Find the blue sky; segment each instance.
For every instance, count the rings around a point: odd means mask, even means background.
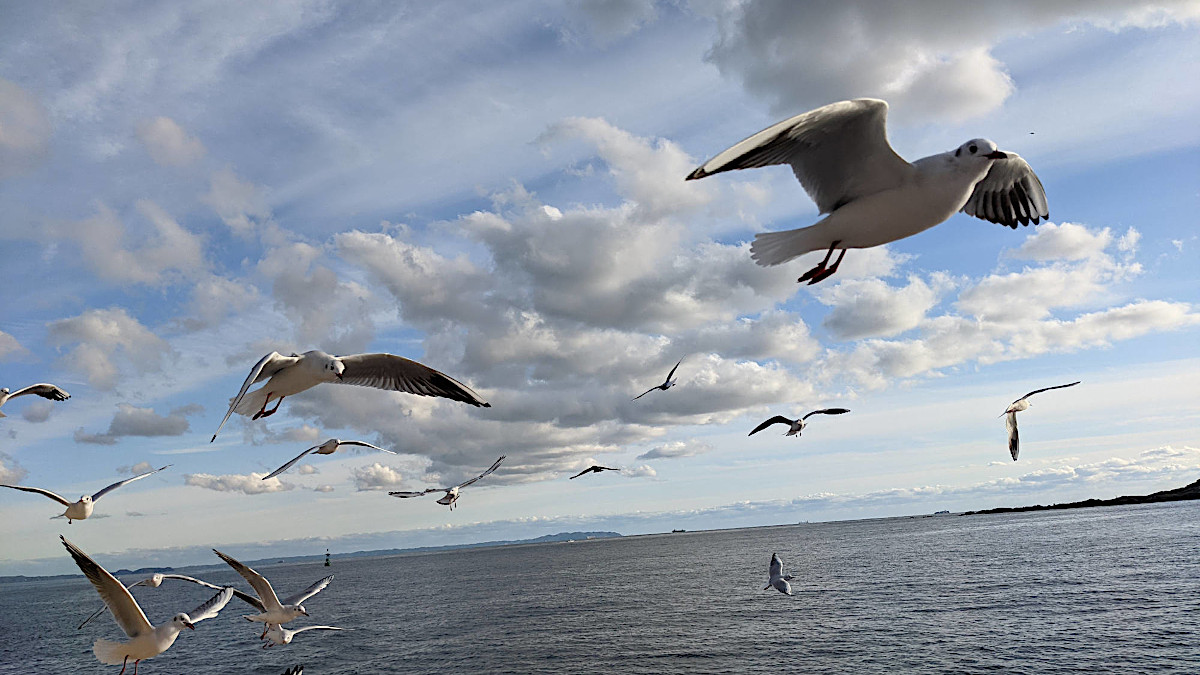
[[[0,34],[0,253],[8,281],[0,299],[0,387],[55,381],[74,396],[60,405],[26,397],[7,403],[0,425],[0,481],[45,487],[71,497],[93,492],[144,464],[173,467],[103,498],[93,519],[67,527],[50,500],[12,490],[0,495],[0,574],[69,572],[55,539],[60,532],[116,565],[207,563],[211,545],[249,557],[516,538],[572,529],[609,529],[629,533],[892,515],[1109,496],[1174,487],[1200,477],[1200,300],[1196,227],[1200,97],[1200,3],[924,3],[883,11],[863,3],[600,2],[228,4],[8,5]],[[810,225],[818,214],[785,166],[682,181],[702,161],[774,121],[830,102],[862,95],[888,99],[891,142],[911,160],[984,136],[1028,159],[1046,187],[1052,221],[1016,231],[964,216],[888,247],[848,253],[840,274],[815,287],[794,284],[810,260],[759,269],[747,253],[754,233]],[[469,383],[494,404],[490,410],[352,387],[318,388],[285,401],[279,415],[255,423],[234,419],[214,445],[207,442],[250,366],[265,352],[318,349],[340,354],[383,350],[418,359]],[[385,490],[416,489],[473,476],[505,453],[502,470],[468,490],[453,514],[430,500],[392,500]],[[359,438],[403,453],[317,456],[271,482],[257,478],[327,437]],[[1022,459],[1009,461],[1000,411],[1027,390],[1079,379],[1083,386],[1039,397],[1022,417]],[[801,439],[745,434],[763,418],[838,405],[852,414],[813,420]],[[631,403],[683,356],[678,387]],[[594,460],[626,471],[565,480]]]

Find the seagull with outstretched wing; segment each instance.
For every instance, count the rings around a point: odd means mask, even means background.
[[[154,573],[149,576],[133,583],[127,584],[125,588],[144,587],[157,588],[167,579],[186,581],[213,590],[223,590],[227,587],[220,586],[189,576],[171,573]],[[234,596],[262,610],[262,604],[258,599],[239,590],[233,589]],[[108,607],[101,606],[80,624],[76,629],[82,629]]]
[[[763,591],[772,587],[776,588],[778,591],[787,595],[793,595],[789,582],[794,578],[792,575],[783,575],[783,564],[781,558],[774,552],[769,564],[769,580]]]
[[[260,610],[259,614],[242,616],[248,621],[264,623],[264,636],[271,624],[281,624],[289,622],[299,616],[310,616],[302,603],[327,587],[333,579],[334,575],[327,576],[319,580],[306,589],[281,601],[277,596],[269,581],[263,576],[248,566],[217,550],[212,551],[217,555],[247,581],[258,595],[259,604],[250,603]]]
[[[365,447],[393,454],[399,454],[393,451],[385,449],[363,441],[351,440],[330,439],[320,445],[314,446],[306,450],[296,457],[266,476],[261,479],[266,480],[274,477],[286,471],[302,458],[311,453],[326,455],[335,453],[341,446],[356,446]]]
[[[92,495],[83,495],[78,501],[72,502],[49,490],[41,488],[2,484],[0,486],[33,493],[41,494],[67,507],[66,511],[58,517],[66,517],[70,525],[75,520],[84,520],[91,516],[94,510],[94,502],[106,494],[129,483],[136,481],[168,468],[173,465],[166,466],[114,483],[100,490]]]
[[[64,401],[70,398],[70,394],[56,385],[45,383],[40,383],[25,387],[14,392],[7,388],[0,388],[0,407],[13,398],[28,395],[36,395],[52,401]],[[7,416],[0,410],[0,419]]]
[[[1033,395],[1047,391],[1075,386],[1081,382],[1077,381],[1069,384],[1053,386],[1035,390],[1028,393],[1010,404],[1003,415],[1006,416],[1006,427],[1008,434],[1008,443],[1011,456],[1013,461],[1017,461],[1019,452],[1019,438],[1016,414],[1027,409],[1032,406],[1028,399]]]
[[[479,475],[451,488],[427,488],[422,491],[399,491],[389,492],[390,496],[402,498],[420,497],[433,492],[445,492],[444,496],[438,499],[437,503],[449,506],[452,511],[460,495],[460,490],[493,473],[507,456],[501,456],[486,470]]]
[[[267,644],[262,645],[264,649],[275,646],[280,646],[289,644],[297,634],[307,631],[314,630],[348,630],[342,628],[330,626],[318,625],[306,626],[296,630],[290,630],[279,625],[271,624],[265,634],[263,639],[268,640]]]
[[[673,386],[675,386],[677,382],[673,377],[682,360],[682,359],[672,368],[664,382],[651,388],[645,392],[632,399],[637,400],[653,391],[658,390],[666,391]]]
[[[589,473],[599,473],[605,471],[620,471],[620,469],[616,468],[607,467],[599,465],[594,465],[589,467],[570,477],[570,479],[574,479]]]
[[[763,422],[751,431],[748,435],[753,435],[775,424],[789,424],[789,429],[784,436],[800,436],[802,431],[807,425],[806,419],[812,415],[821,414],[834,415],[847,413],[851,410],[843,408],[831,408],[811,411],[798,419],[792,419],[779,415],[773,417]]]

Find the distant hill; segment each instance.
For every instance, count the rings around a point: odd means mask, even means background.
[[[1122,496],[1107,500],[1091,499],[1082,501],[1049,505],[1038,505],[1019,507],[1003,507],[977,511],[968,511],[960,515],[989,514],[1082,508],[1105,506],[1156,503],[1200,499],[1200,479],[1188,485],[1180,488],[1138,496]]]

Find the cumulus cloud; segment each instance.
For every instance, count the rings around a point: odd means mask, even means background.
[[[190,429],[187,416],[202,412],[203,408],[196,404],[192,404],[173,409],[165,416],[157,414],[152,408],[140,408],[124,403],[117,404],[118,410],[111,421],[107,431],[102,433],[90,433],[78,428],[74,435],[75,442],[114,445],[120,437],[131,436],[151,437],[180,436]]]
[[[365,467],[360,467],[353,470],[353,476],[356,489],[360,491],[371,490],[392,490],[400,488],[404,485],[404,479],[400,471],[377,462]]]
[[[190,136],[172,119],[165,117],[157,117],[138,124],[137,137],[143,143],[154,162],[164,166],[186,166],[205,156],[205,148],[199,140]]]
[[[239,236],[247,236],[253,233],[259,225],[270,218],[270,212],[265,195],[260,187],[249,182],[241,180],[229,167],[213,173],[211,178],[210,189],[203,199],[232,231]]]
[[[262,480],[267,474],[253,472],[248,475],[231,474],[218,476],[204,473],[190,474],[185,475],[185,485],[194,486],[221,492],[238,492],[249,495],[295,490],[296,485],[281,481],[278,477]]]
[[[8,360],[24,356],[29,353],[13,336],[3,331],[0,331],[0,361]]]
[[[22,467],[16,460],[6,453],[0,451],[0,483],[7,484],[16,484],[28,474],[28,471]]]
[[[161,367],[163,357],[171,353],[170,346],[121,308],[89,310],[77,316],[50,322],[47,327],[50,342],[59,346],[76,345],[60,362],[64,367],[83,373],[92,387],[103,390],[112,390],[116,385],[122,370],[129,369],[139,372],[157,372]]]
[[[327,493],[334,492],[335,490],[334,486],[330,485],[322,485],[312,488],[313,491],[323,493]]]
[[[310,464],[303,464],[296,468],[299,475],[311,475],[319,473],[319,470],[314,466]]]
[[[657,476],[656,472],[651,466],[644,464],[635,467],[621,468],[620,473],[625,476],[632,478],[653,478]]]
[[[52,129],[46,110],[36,97],[11,81],[0,77],[0,180],[27,173],[40,165],[46,156]]]
[[[117,472],[132,475],[139,475],[151,471],[155,468],[151,463],[144,461],[130,466],[127,465],[118,467]]]
[[[851,340],[872,337],[890,337],[904,332],[919,325],[945,292],[952,288],[953,282],[946,274],[936,273],[931,275],[928,283],[916,276],[910,276],[908,286],[893,287],[881,279],[846,280],[818,293],[820,301],[834,308],[825,318],[823,325],[835,337],[842,340]]]
[[[260,300],[258,290],[246,280],[235,280],[217,276],[210,276],[200,280],[193,285],[191,297],[186,310],[187,316],[179,320],[185,330],[195,331],[214,326],[227,316],[241,312]]]
[[[24,408],[21,414],[23,419],[28,422],[35,423],[41,423],[46,421],[54,410],[54,406],[51,402],[43,400],[39,400],[31,403]]]
[[[693,440],[686,441],[672,441],[655,447],[645,453],[638,455],[637,459],[644,460],[648,459],[689,457],[708,452],[712,450],[712,446],[704,442]]]

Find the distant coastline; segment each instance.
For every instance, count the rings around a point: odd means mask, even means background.
[[[992,514],[1067,509],[1168,502],[1200,499],[1200,479],[1188,485],[1180,488],[1156,492],[1148,495],[1122,496],[1110,499],[1089,499],[1081,501],[1048,505],[1038,505],[1018,507],[1004,507],[975,511],[966,511],[959,515]]]

